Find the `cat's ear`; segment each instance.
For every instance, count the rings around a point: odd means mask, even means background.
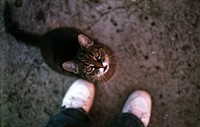
[[[62,64],[62,68],[66,70],[67,71],[72,72],[76,74],[78,74],[79,73],[77,64],[71,61],[67,61]]]
[[[78,40],[81,47],[86,48],[91,47],[89,46],[93,45],[94,42],[91,40],[86,36],[82,34],[79,34],[78,36]]]

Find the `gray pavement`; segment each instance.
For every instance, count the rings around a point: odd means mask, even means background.
[[[152,116],[150,122],[149,127],[200,127],[200,0],[178,0],[174,1],[168,0],[8,0],[13,6],[13,18],[17,21],[28,31],[34,33],[43,33],[57,27],[70,26],[78,28],[112,48],[118,57],[118,61],[116,71],[114,75],[109,81],[105,83],[106,87],[99,85],[96,88],[96,94],[95,101],[90,113],[93,127],[110,127],[116,116],[120,113],[122,106],[129,94],[135,90],[140,89],[148,91],[151,95],[153,99],[153,103]],[[3,18],[4,1],[0,1],[0,36],[1,94],[1,127],[44,127],[50,116],[59,111],[62,98],[72,82],[77,78],[61,75],[50,69],[46,64],[41,56],[39,49],[24,45],[18,42],[10,35],[5,33]]]

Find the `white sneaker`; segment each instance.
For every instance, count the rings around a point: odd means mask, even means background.
[[[93,103],[95,91],[94,84],[91,83],[87,81],[82,79],[79,79],[75,81],[70,87],[64,97],[62,103],[62,107],[69,108],[81,108],[83,109],[88,113]]]
[[[125,113],[129,113],[133,114],[139,118],[141,120],[145,127],[147,127],[148,124],[150,119],[151,111],[151,99],[150,95],[147,92],[139,90],[134,92],[128,97],[128,98],[123,108],[122,112]]]

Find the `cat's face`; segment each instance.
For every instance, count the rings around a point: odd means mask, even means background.
[[[63,63],[62,67],[66,70],[73,73],[78,74],[83,78],[89,81],[94,82],[103,82],[109,79],[113,74],[115,70],[115,66],[116,62],[114,56],[114,54],[111,49],[107,47],[104,45],[97,43],[95,43],[83,34],[81,34],[78,36],[78,40],[81,47],[81,49],[79,53],[76,58],[72,61],[67,61]]]

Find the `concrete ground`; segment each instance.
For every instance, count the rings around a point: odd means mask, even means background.
[[[80,29],[112,48],[118,56],[118,62],[115,74],[109,81],[105,83],[107,87],[97,86],[95,101],[90,113],[93,127],[110,127],[115,118],[120,112],[124,102],[129,94],[133,91],[139,89],[143,89],[147,91],[151,94],[153,103],[152,116],[150,122],[149,127],[200,127],[200,0],[178,0],[174,1],[168,0],[8,0],[13,6],[13,18],[21,24],[27,31],[35,33],[43,33],[57,27],[68,26],[73,26]],[[44,127],[50,116],[59,111],[62,98],[72,82],[77,79],[74,77],[69,77],[61,75],[51,70],[44,62],[38,49],[18,43],[11,35],[5,33],[3,18],[3,12],[5,1],[0,1],[0,35],[1,95],[1,127]]]

